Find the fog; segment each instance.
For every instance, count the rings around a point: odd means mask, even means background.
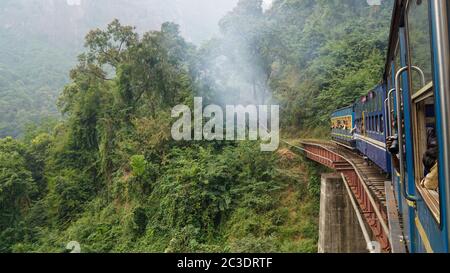
[[[139,32],[144,32],[150,30],[157,30],[163,22],[171,21],[180,25],[184,37],[189,41],[195,43],[200,43],[210,38],[217,33],[218,29],[217,23],[223,16],[235,6],[238,0],[0,0],[0,28],[14,30],[19,34],[31,32],[49,38],[54,42],[75,42],[80,40],[89,29],[104,26],[115,18],[119,19],[122,23],[136,26]]]
[[[270,102],[275,103],[271,95],[269,83],[270,73],[270,66],[266,61],[261,45],[264,40],[267,41],[264,11],[268,9],[272,1],[253,0],[238,2],[232,13],[225,16],[220,23],[221,27],[220,37],[211,41],[206,50],[202,51],[203,65],[202,75],[205,82],[213,83],[214,96],[213,101],[222,105],[236,105],[240,104],[245,105],[263,105]]]
[[[135,26],[138,33],[160,29],[162,23],[169,21],[179,24],[183,38],[200,48],[215,38],[217,48],[223,51],[217,55],[207,56],[204,73],[208,79],[215,83],[216,99],[224,103],[262,103],[268,92],[264,75],[250,53],[246,38],[251,30],[241,30],[224,34],[220,29],[218,22],[237,6],[239,0],[0,0],[0,96],[4,101],[0,105],[0,136],[9,135],[17,136],[21,132],[23,124],[38,122],[42,117],[58,115],[56,100],[65,84],[69,83],[69,71],[76,64],[78,55],[84,51],[84,37],[91,30],[97,28],[103,29],[116,17],[122,24]],[[264,11],[269,8],[272,0],[260,0]]]

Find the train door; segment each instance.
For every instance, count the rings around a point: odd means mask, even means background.
[[[406,7],[404,22],[404,30],[400,36],[404,60],[401,68],[397,70],[396,82],[397,104],[397,125],[400,152],[399,163],[401,191],[408,207],[410,250],[414,252],[447,252],[447,233],[444,227],[443,209],[445,202],[443,195],[445,188],[438,172],[442,167],[439,157],[440,147],[437,137],[440,133],[438,125],[438,97],[436,93],[436,82],[433,72],[434,64],[433,59],[435,47],[433,47],[432,16],[431,2],[444,2],[429,0],[409,0]]]
[[[394,47],[394,55],[392,56],[391,65],[390,64],[391,70],[390,75],[387,80],[390,81],[389,88],[387,95],[388,99],[387,100],[388,107],[387,116],[389,127],[389,132],[388,137],[398,136],[397,127],[396,94],[395,84],[396,80],[396,73],[401,67],[405,65],[405,59],[402,55],[404,45],[400,43],[400,34],[403,30],[403,27],[394,31],[396,33]],[[401,186],[399,177],[400,177],[398,170],[393,164],[395,162],[391,162],[392,178],[392,182],[396,195],[398,206],[402,216],[405,236],[404,240],[409,244],[410,240],[409,235],[410,234],[409,229],[409,209],[405,199],[402,196]],[[400,87],[402,84],[402,77],[399,80]]]

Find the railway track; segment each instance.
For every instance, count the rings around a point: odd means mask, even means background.
[[[348,162],[336,163],[336,171],[342,171],[347,169],[353,169],[353,165],[355,166],[357,171],[370,191],[373,198],[379,201],[384,207],[386,210],[386,198],[385,181],[389,180],[381,169],[355,152],[329,141],[319,140],[306,140],[301,142],[302,144],[306,143],[319,145],[343,157]],[[287,145],[304,151],[305,149],[297,145],[295,145],[283,140],[283,142]]]
[[[358,172],[362,177],[364,182],[370,190],[372,194],[372,196],[382,203],[386,209],[386,197],[385,182],[388,178],[379,167],[354,152],[333,143],[327,145],[328,148],[337,153],[343,156],[355,165]]]
[[[360,212],[366,220],[367,225],[372,231],[373,236],[380,242],[383,251],[388,252],[392,251],[392,235],[390,231],[391,223],[388,218],[388,215],[399,214],[388,209],[386,194],[386,181],[389,180],[386,174],[377,166],[356,152],[332,142],[320,140],[301,140],[299,145],[294,145],[282,139],[282,142],[291,147],[305,152],[308,158],[341,173],[351,189],[359,205]]]

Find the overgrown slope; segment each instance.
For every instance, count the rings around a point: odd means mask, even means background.
[[[181,103],[193,107],[193,96],[203,96],[205,104],[280,103],[283,130],[291,129],[298,137],[299,131],[319,127],[318,133],[327,128],[330,111],[350,103],[378,82],[381,76],[389,22],[389,0],[377,8],[366,6],[365,1],[347,0],[339,1],[277,0],[269,11],[263,12],[260,0],[244,0],[219,23],[223,35],[197,48],[185,41],[180,35],[179,27],[171,22],[163,24],[160,31],[151,31],[139,36],[133,27],[125,26],[115,20],[103,30],[92,30],[86,37],[86,49],[70,73],[70,83],[66,85],[58,100],[58,108],[66,119],[29,129],[22,139],[0,138],[0,252],[63,252],[68,241],[78,241],[85,252],[316,252],[319,184],[318,177],[319,170],[287,150],[281,149],[276,153],[262,153],[257,142],[238,142],[174,141],[170,134],[171,108]],[[1,84],[15,84],[10,79]]]

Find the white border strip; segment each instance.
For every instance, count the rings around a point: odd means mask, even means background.
[[[355,138],[359,140],[363,141],[373,146],[386,152],[386,150],[385,143],[363,136],[358,134],[354,134]]]
[[[355,212],[360,226],[367,246],[371,246],[372,242],[365,224],[357,205],[352,192],[348,184],[348,182],[343,173],[341,173],[342,179],[352,204],[353,208]],[[369,247],[366,248],[370,251]]]

